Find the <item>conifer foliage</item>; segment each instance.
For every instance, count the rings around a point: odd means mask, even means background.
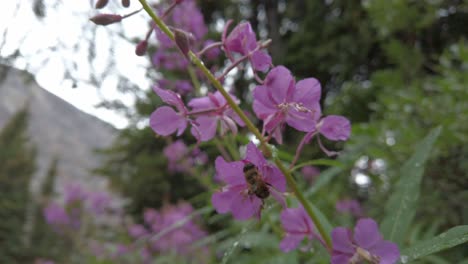
[[[36,149],[32,144],[27,134],[28,121],[29,117],[28,108],[23,108],[12,117],[6,125],[0,132],[0,220],[0,259],[0,263],[20,263],[24,261],[26,257],[25,250],[25,235],[24,230],[26,218],[26,208],[30,198],[29,184],[31,178],[35,171],[36,167],[35,161],[36,155]]]

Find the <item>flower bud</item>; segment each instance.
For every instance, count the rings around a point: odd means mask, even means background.
[[[130,0],[122,0],[121,2],[123,7],[124,6],[126,8],[130,6]]]
[[[137,56],[141,56],[145,55],[145,54],[147,50],[148,42],[146,40],[142,40],[144,41],[139,42],[136,47],[135,52],[135,53]]]
[[[116,23],[121,21],[123,17],[119,15],[111,14],[99,14],[89,19],[97,25],[101,25],[105,26],[111,24]]]
[[[192,46],[195,41],[195,40],[194,36],[190,33],[179,29],[174,29],[174,34],[175,42],[178,47],[185,56],[187,56],[188,52],[190,51]]]
[[[95,5],[96,10],[97,9],[100,9],[104,7],[108,4],[109,0],[98,0]]]

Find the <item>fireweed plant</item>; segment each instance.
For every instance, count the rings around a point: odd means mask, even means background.
[[[219,40],[206,39],[207,29],[201,13],[197,8],[194,0],[175,0],[167,4],[150,5],[144,0],[138,0],[152,20],[150,28],[144,40],[137,44],[135,52],[140,57],[147,52],[149,38],[154,32],[160,46],[151,59],[155,66],[175,71],[189,71],[190,80],[176,80],[160,79],[152,88],[165,105],[156,108],[150,117],[150,126],[158,136],[181,136],[187,129],[199,144],[229,133],[236,134],[241,129],[246,129],[258,139],[258,145],[251,142],[245,146],[246,153],[241,159],[237,153],[228,160],[222,156],[217,157],[214,165],[219,186],[213,192],[211,199],[214,209],[220,214],[231,213],[234,219],[242,221],[253,218],[261,218],[264,207],[264,198],[271,195],[283,209],[279,216],[284,232],[279,248],[285,252],[297,249],[305,237],[310,241],[317,240],[328,252],[331,262],[335,264],[358,263],[396,263],[401,256],[397,244],[383,239],[376,222],[369,218],[360,218],[353,230],[338,226],[328,233],[325,227],[327,221],[301,192],[292,176],[292,171],[299,168],[296,164],[304,147],[314,139],[325,154],[331,156],[339,154],[326,149],[321,142],[321,136],[333,141],[346,141],[350,136],[350,122],[345,117],[333,115],[323,116],[320,102],[322,89],[319,81],[312,77],[297,81],[289,69],[281,65],[274,65],[266,49],[271,42],[258,40],[249,22],[241,22],[236,25],[230,19],[226,24]],[[237,67],[244,67],[249,65],[256,83],[252,93],[253,103],[252,107],[256,118],[263,123],[260,131],[240,106],[240,99],[226,90],[223,83],[229,73]],[[170,162],[169,169],[173,171],[187,171],[199,154],[191,154],[184,143],[180,139],[164,150]],[[281,160],[276,153],[283,142],[283,132],[287,126],[304,133],[293,158],[288,164]],[[144,223],[161,232],[161,226],[176,216],[161,217],[155,212],[147,210]],[[101,14],[90,19],[96,24],[107,25],[118,22],[135,13],[127,15]],[[347,201],[337,204],[338,210],[352,213],[357,217],[364,216],[359,205]],[[208,69],[202,60],[214,60],[223,55],[230,63],[222,72],[218,68]],[[149,232],[144,226],[133,226],[129,231],[133,237],[143,236]],[[285,195],[288,189],[298,201],[298,207],[287,208]],[[204,236],[204,232],[192,226],[186,231],[191,234],[186,242],[191,243],[195,237]],[[200,90],[200,81],[203,77],[216,89],[205,94]],[[178,235],[173,235],[167,244],[157,244],[158,250],[170,250],[170,246],[177,244]],[[179,164],[180,157],[189,155],[191,159]],[[96,7],[103,8],[108,1],[98,1]],[[248,170],[254,178],[249,180],[244,175]],[[264,189],[262,195],[257,192],[262,185]]]

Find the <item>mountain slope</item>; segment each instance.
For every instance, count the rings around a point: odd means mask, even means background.
[[[37,161],[38,171],[32,185],[33,190],[37,190],[38,185],[51,161],[55,156],[59,158],[57,184],[62,185],[68,182],[79,182],[91,189],[102,189],[107,185],[105,179],[89,175],[89,170],[99,165],[99,157],[94,154],[95,149],[109,146],[117,134],[117,130],[110,125],[93,116],[87,114],[79,110],[65,101],[38,86],[31,74],[9,67],[0,65],[0,129],[13,114],[26,105],[29,107],[30,113],[29,133],[39,152]]]

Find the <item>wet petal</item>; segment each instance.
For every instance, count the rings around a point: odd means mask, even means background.
[[[223,157],[219,156],[220,157],[217,157],[215,161],[215,165],[217,176],[219,179],[230,185],[234,185],[245,184],[245,180],[243,172],[244,163],[241,161],[230,162],[226,162]]]
[[[380,234],[377,223],[373,219],[369,218],[365,218],[359,220],[355,227],[354,232],[354,238],[358,245],[363,248],[369,249],[384,239]]]
[[[320,123],[319,132],[327,138],[336,141],[341,140],[343,141],[348,139],[350,135],[351,131],[351,126],[349,120],[341,116],[331,115],[322,119]]]
[[[162,106],[157,109],[151,114],[150,119],[150,125],[154,132],[160,135],[165,136],[169,135],[173,133],[177,130],[179,130],[179,133],[184,131],[188,122],[179,114],[175,112],[173,108],[166,106]]]

